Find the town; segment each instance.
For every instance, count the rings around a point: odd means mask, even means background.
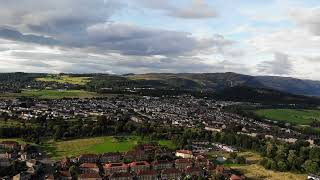
[[[0,116],[6,119],[20,119],[21,122],[29,122],[35,119],[43,118],[47,121],[53,121],[56,119],[61,119],[65,121],[79,119],[88,119],[95,121],[98,116],[114,117],[119,120],[120,116],[128,115],[133,122],[140,123],[151,122],[169,124],[181,127],[200,127],[210,131],[215,131],[222,132],[224,129],[238,126],[236,133],[252,136],[263,136],[267,138],[276,138],[288,142],[294,142],[298,139],[304,139],[314,145],[314,136],[306,136],[294,130],[289,127],[278,130],[274,130],[272,122],[267,121],[260,121],[250,118],[241,116],[237,114],[222,110],[229,106],[242,105],[238,102],[224,101],[216,101],[211,99],[201,98],[196,98],[192,96],[156,97],[143,96],[145,97],[133,96],[131,97],[117,96],[116,97],[106,98],[78,99],[56,99],[52,100],[30,99],[16,99],[4,100],[0,102]],[[257,106],[257,104],[250,104],[253,106]]]

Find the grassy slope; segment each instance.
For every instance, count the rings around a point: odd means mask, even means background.
[[[35,79],[38,81],[51,82],[66,83],[80,85],[84,85],[90,82],[91,77],[73,77],[66,75],[60,76],[48,75],[47,77],[39,78]]]
[[[90,98],[99,96],[98,94],[94,92],[90,92],[82,90],[24,90],[20,93],[4,93],[0,94],[0,98],[13,98],[25,96],[25,97],[42,98],[50,99],[69,98]]]
[[[141,139],[140,137],[134,136],[122,137],[118,138],[111,136],[106,136],[104,137],[100,137],[80,139],[70,140],[66,141],[50,142],[47,143],[44,148],[54,159],[60,159],[66,156],[77,156],[86,153],[96,153],[115,152],[119,151],[120,152],[125,152],[130,150],[134,148],[139,142],[143,142],[147,143],[151,142],[149,140]],[[168,141],[161,141],[158,143],[165,146],[174,147],[173,143]]]
[[[8,120],[6,123],[4,120],[0,119],[0,127],[23,127],[23,123],[22,123],[18,121]],[[25,126],[28,127],[36,127],[39,125],[30,123],[25,123]]]
[[[297,124],[305,125],[309,125],[313,120],[314,118],[319,119],[320,119],[320,110],[302,110],[284,109],[264,109],[256,111],[256,114],[263,116],[269,119],[281,121],[289,122]]]
[[[261,179],[266,180],[305,180],[307,176],[308,175],[302,174],[297,174],[290,172],[277,172],[270,170],[266,169],[257,163],[261,160],[261,156],[259,154],[251,152],[243,152],[238,154],[241,156],[245,156],[247,160],[248,164],[249,165],[241,165],[231,166],[232,169],[235,169],[241,171],[248,179],[261,180]]]

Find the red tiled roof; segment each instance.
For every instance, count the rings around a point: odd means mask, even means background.
[[[154,165],[165,164],[170,164],[168,163],[172,164],[173,163],[167,160],[156,160],[158,161],[154,161],[150,164]]]
[[[111,174],[110,178],[114,178],[127,177],[132,177],[132,175],[130,173],[126,172],[117,172],[112,174]]]
[[[137,174],[138,176],[149,175],[155,175],[158,173],[154,170],[140,170]]]
[[[232,174],[230,178],[230,180],[242,180],[242,178],[236,175]]]
[[[177,164],[192,163],[192,159],[188,158],[183,158],[185,159],[176,159],[175,162]]]
[[[107,163],[109,164],[105,164],[104,167],[106,168],[117,167],[121,167],[126,168],[129,166],[127,164],[123,163]]]
[[[168,169],[164,169],[162,172],[162,174],[175,174],[180,173],[182,172],[175,168],[170,168]]]
[[[175,152],[179,153],[192,155],[193,154],[192,151],[186,150],[178,150]]]
[[[97,164],[93,163],[84,163],[79,166],[82,168],[98,168]]]
[[[79,157],[81,158],[98,158],[98,155],[96,154],[84,154]]]
[[[71,175],[69,171],[60,171],[59,174],[60,176],[67,177],[71,177]]]
[[[134,156],[139,155],[141,155],[145,153],[143,150],[137,150],[133,151],[129,151],[125,153],[126,156],[130,155]]]
[[[187,167],[185,171],[189,173],[196,172],[201,172],[201,168],[199,167]]]
[[[19,143],[15,141],[3,141],[1,142],[0,143],[1,144],[14,145],[18,145]]]
[[[82,174],[78,177],[81,178],[101,178],[101,176],[97,173],[84,173],[86,174]]]
[[[130,167],[141,166],[147,166],[151,165],[147,162],[145,161],[141,161],[139,162],[133,162],[129,164]]]

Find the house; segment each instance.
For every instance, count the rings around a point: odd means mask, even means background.
[[[82,173],[99,173],[99,166],[98,168],[97,164],[93,163],[84,163],[79,166],[79,167]]]
[[[180,179],[182,176],[182,172],[179,170],[175,168],[169,168],[171,169],[166,169],[162,170],[161,175],[161,179],[163,180],[176,179]]]
[[[142,170],[138,171],[137,175],[137,179],[140,180],[152,180],[157,179],[158,175],[156,171],[154,170]]]
[[[70,158],[65,158],[61,160],[59,164],[61,169],[66,170],[68,170],[69,169],[71,165],[71,161]]]
[[[146,152],[143,150],[132,150],[134,151],[129,151],[125,153],[124,158],[125,160],[132,161],[141,161],[148,160],[148,153],[144,153]]]
[[[111,175],[110,174],[122,172],[124,173],[128,172],[128,165],[123,163],[108,163],[110,164],[105,164],[103,168],[104,168],[104,170],[105,174]]]
[[[114,172],[116,173],[112,173],[109,178],[109,180],[133,180],[133,176],[128,172]]]
[[[186,158],[193,158],[193,154],[192,151],[186,150],[177,150],[175,154],[177,157]]]
[[[100,161],[101,163],[106,164],[104,163],[119,162],[121,160],[122,156],[123,155],[119,152],[109,152],[111,153],[106,153],[101,156]]]
[[[136,172],[140,171],[141,170],[146,170],[150,169],[150,164],[148,162],[144,161],[139,161],[141,162],[133,162],[129,164],[129,166],[131,170],[131,171]]]
[[[97,163],[99,159],[99,156],[95,154],[84,154],[82,155],[78,158],[78,161],[81,163]]]
[[[156,161],[153,161],[151,164],[154,170],[160,171],[164,169],[168,169],[173,167],[173,163],[167,160],[160,160]]]
[[[57,176],[57,179],[62,180],[72,180],[72,176],[69,171],[60,171]]]
[[[97,173],[83,173],[85,174],[81,174],[78,176],[78,180],[102,180],[102,177]]]
[[[208,159],[202,156],[197,156],[195,162],[195,166],[201,167],[205,167],[206,166],[210,163]]]
[[[199,167],[187,167],[185,170],[185,175],[191,177],[198,177],[203,175],[203,172],[201,168]]]
[[[15,141],[4,141],[0,142],[0,148],[5,149],[11,149],[12,150],[20,148],[19,147],[19,143]]]
[[[178,170],[183,170],[187,168],[188,167],[193,165],[192,159],[188,158],[190,159],[176,159],[175,162],[175,168],[180,169]]]

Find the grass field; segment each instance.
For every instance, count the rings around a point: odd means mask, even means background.
[[[269,170],[268,170],[261,166],[257,164],[250,164],[252,165],[236,166],[231,168],[234,169],[241,171],[248,179],[255,180],[305,180],[307,177],[307,175],[303,174],[296,174],[289,172],[276,172]]]
[[[1,138],[0,136],[0,142],[5,141],[15,141],[19,143],[20,144],[33,144],[34,146],[34,143],[29,142],[25,142],[25,141],[19,138]]]
[[[44,99],[50,99],[69,98],[90,98],[99,96],[98,94],[94,92],[90,92],[82,90],[24,90],[20,93],[4,93],[0,94],[0,97],[3,98],[14,98],[26,96],[24,97],[30,97]]]
[[[66,156],[78,156],[85,153],[98,153],[115,152],[119,151],[120,152],[124,152],[128,151],[132,149],[140,142],[150,143],[151,142],[140,137],[134,136],[117,137],[109,136],[105,137],[100,137],[80,139],[71,140],[65,141],[52,142],[47,142],[44,147],[47,152],[55,159],[60,159]],[[167,145],[173,147],[173,143],[168,141],[158,141],[165,146]]]
[[[18,121],[8,120],[6,123],[5,121],[0,119],[0,127],[23,127],[23,124],[24,123],[22,123]],[[27,123],[24,124],[25,126],[26,127],[37,127],[37,124]]]
[[[57,75],[48,75],[47,77],[39,78],[35,79],[38,81],[51,82],[65,83],[80,85],[84,85],[91,81],[91,78],[89,77],[73,77],[66,75],[61,75],[63,76]]]
[[[257,115],[262,116],[268,119],[274,120],[287,122],[296,124],[301,125],[308,125],[315,119],[316,119],[320,120],[320,110],[312,110],[294,109],[262,109],[260,110],[255,111],[255,112]]]

